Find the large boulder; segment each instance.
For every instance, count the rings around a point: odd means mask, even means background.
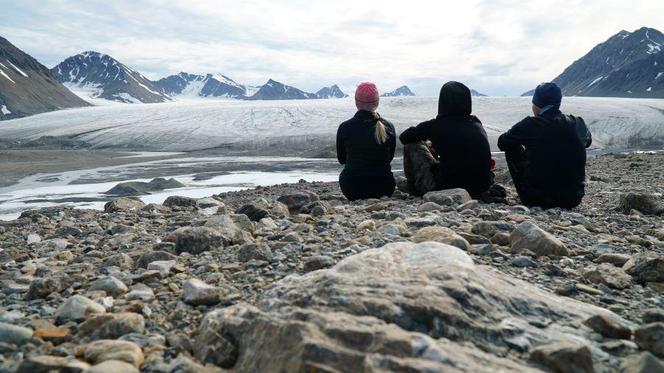
[[[567,256],[569,253],[567,248],[561,241],[551,234],[543,230],[533,223],[526,221],[517,226],[515,230],[510,235],[510,243],[512,252],[516,253],[520,253],[525,250],[529,250],[538,256]]]
[[[67,299],[57,310],[55,314],[56,322],[60,324],[70,321],[82,321],[97,314],[102,314],[106,312],[106,310],[104,306],[80,295],[74,295]]]
[[[215,215],[206,220],[205,227],[213,229],[221,235],[225,244],[234,244],[243,242],[243,236],[242,229],[237,223],[239,220],[232,215]]]
[[[296,193],[280,196],[277,201],[287,206],[290,213],[299,213],[301,209],[311,203],[320,200],[317,194],[310,192],[305,192],[301,193]]]
[[[475,265],[470,257],[457,247],[433,242],[418,243],[394,243],[346,258],[330,269],[319,270],[300,276],[292,275],[278,282],[259,299],[258,306],[239,304],[207,313],[199,329],[194,348],[196,356],[201,362],[241,371],[452,371],[478,372],[501,371],[535,371],[538,367],[523,358],[524,354],[508,354],[509,349],[524,353],[554,343],[597,345],[592,339],[590,330],[577,326],[595,314],[606,314],[623,323],[628,323],[607,310],[550,293],[526,282],[512,278],[489,267]]]
[[[105,194],[119,196],[133,196],[150,194],[150,192],[163,190],[166,189],[180,188],[186,186],[175,179],[156,178],[148,182],[124,182],[118,184],[111,189],[105,192]]]

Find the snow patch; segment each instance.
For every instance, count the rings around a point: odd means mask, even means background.
[[[652,91],[652,87],[650,87],[646,89],[647,92],[651,92]]]
[[[655,78],[655,80],[658,80],[663,74],[664,76],[664,72],[659,72]]]
[[[8,60],[6,61],[18,72],[23,76],[27,78],[29,77],[28,75],[16,66],[11,62]]]
[[[592,86],[604,78],[604,76],[601,76],[597,78],[590,83],[587,87],[591,87]]]
[[[129,93],[124,92],[114,95],[114,96],[122,99],[125,100],[130,103],[142,103],[140,100],[130,95]]]
[[[4,71],[0,69],[0,74],[6,78],[7,79],[14,84],[16,84],[15,81],[10,78]]]
[[[11,112],[5,105],[1,105],[3,106],[0,106],[0,112],[5,115],[7,115],[11,114]]]

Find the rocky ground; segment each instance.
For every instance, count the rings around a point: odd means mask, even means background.
[[[242,372],[461,371],[664,372],[664,153],[604,155],[589,160],[586,200],[574,212],[521,207],[510,187],[509,204],[487,204],[473,200],[462,190],[433,192],[420,199],[397,193],[391,198],[348,203],[333,183],[296,183],[202,198],[171,197],[162,205],[150,205],[125,197],[108,203],[104,211],[57,208],[24,213],[19,220],[0,223],[0,371],[16,372],[211,372],[228,370]]]

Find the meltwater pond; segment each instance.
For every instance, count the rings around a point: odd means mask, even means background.
[[[336,181],[341,168],[334,159],[314,159],[287,157],[177,157],[170,159],[136,163],[129,165],[47,174],[39,174],[24,178],[17,184],[0,189],[0,220],[9,220],[17,218],[23,211],[45,207],[66,206],[81,208],[103,209],[103,205],[114,197],[104,193],[120,182],[133,181],[149,181],[155,177],[175,178],[186,187],[160,191],[138,197],[147,203],[162,203],[169,195],[178,195],[198,198],[226,192],[284,183],[295,183],[302,179],[309,181]]]

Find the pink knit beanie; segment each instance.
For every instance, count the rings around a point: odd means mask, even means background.
[[[379,102],[379,93],[377,88],[374,83],[366,82],[362,82],[357,88],[355,93],[355,97],[356,107],[360,110],[364,110],[373,112],[378,108]]]

